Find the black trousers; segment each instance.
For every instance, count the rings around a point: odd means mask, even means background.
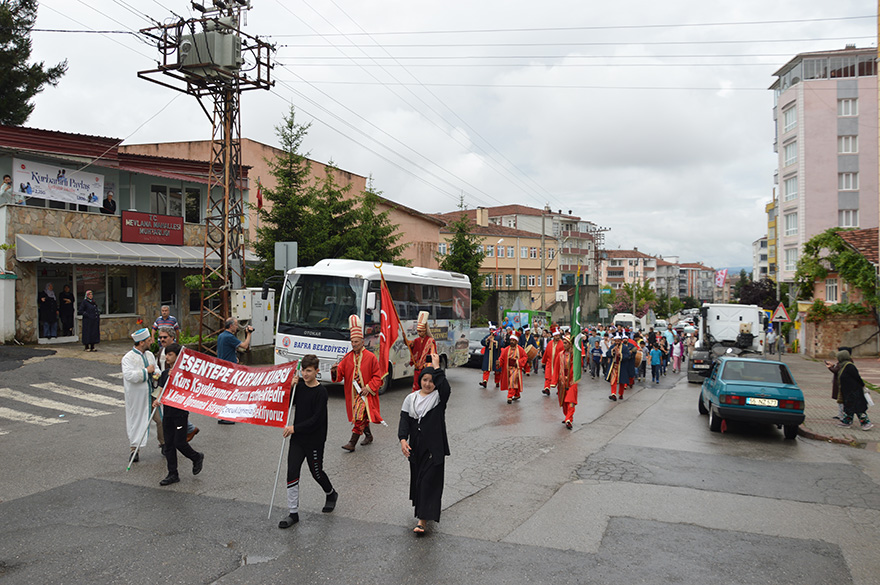
[[[165,444],[165,451],[168,473],[174,475],[178,474],[178,451],[190,460],[195,461],[199,455],[189,444],[186,439],[187,435],[188,412],[177,409],[172,409],[177,412],[171,412],[172,408],[166,406],[162,422]]]
[[[311,475],[324,491],[325,494],[329,494],[333,491],[333,487],[323,468],[323,461],[324,447],[323,443],[316,445],[303,445],[293,440],[292,435],[288,457],[287,484],[288,503],[291,513],[296,513],[298,509],[299,497],[299,481],[301,468],[303,461],[308,460],[308,465]]]

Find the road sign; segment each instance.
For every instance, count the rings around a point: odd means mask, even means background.
[[[772,322],[792,322],[785,308],[781,302],[773,313]]]

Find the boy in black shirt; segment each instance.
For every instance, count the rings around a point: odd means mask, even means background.
[[[195,451],[187,442],[187,435],[188,411],[165,405],[163,412],[162,422],[165,440],[164,453],[166,460],[168,473],[166,477],[159,482],[162,487],[179,482],[177,453],[178,451],[193,462],[193,475],[198,475],[202,470],[204,458],[204,454]],[[158,384],[162,389],[166,385],[170,371],[181,351],[181,346],[177,344],[170,344],[164,348],[165,354],[166,366],[158,380]],[[156,398],[153,402],[153,407],[158,407],[160,399]]]
[[[295,387],[291,408],[295,408],[292,425],[284,427],[283,436],[291,438],[288,457],[287,492],[289,507],[289,516],[279,522],[279,528],[285,529],[298,522],[299,480],[301,466],[304,460],[308,458],[308,468],[326,494],[326,500],[322,512],[327,513],[334,511],[338,495],[323,469],[323,456],[328,426],[328,417],[327,413],[328,395],[326,388],[317,380],[318,359],[313,353],[303,357],[301,364],[301,378],[295,377],[293,382]]]

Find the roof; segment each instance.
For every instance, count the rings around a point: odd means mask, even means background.
[[[661,258],[657,258],[657,259],[656,263],[658,267],[669,266],[679,266],[679,265],[675,263],[669,262]]]
[[[517,237],[535,239],[540,239],[540,234],[516,229],[498,225],[478,226],[471,221],[472,226],[470,232],[473,235],[488,237],[498,236],[503,237],[507,236],[512,237]],[[440,233],[454,233],[448,224],[440,229]]]
[[[843,240],[855,250],[865,257],[868,261],[875,265],[880,264],[880,258],[878,258],[878,232],[878,228],[866,228],[868,229],[850,230],[837,232]]]
[[[433,214],[427,214],[413,209],[374,193],[375,196],[379,198],[380,203],[394,209],[399,210],[415,217],[441,226],[446,226],[447,222]]]
[[[847,47],[842,49],[799,53],[771,75],[775,76],[779,76],[788,70],[793,65],[805,58],[830,57],[837,56],[844,54],[856,56],[857,55],[868,55],[877,56],[877,47],[864,47],[860,48],[854,47]]]
[[[647,253],[641,252],[636,249],[630,250],[621,250],[606,250],[608,258],[655,258]]]

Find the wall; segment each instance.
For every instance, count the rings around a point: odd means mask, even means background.
[[[877,332],[878,325],[873,316],[869,315],[832,315],[820,323],[804,323],[804,334],[803,339],[808,340],[804,347],[804,353],[810,357],[822,359],[831,359],[832,354],[836,355],[838,346],[847,346],[854,347],[854,357],[876,357],[880,351],[880,342],[877,335],[871,336]],[[855,347],[870,338],[872,339],[863,345]]]

